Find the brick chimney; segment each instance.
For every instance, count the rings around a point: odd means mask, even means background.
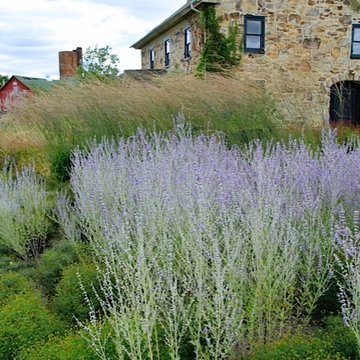
[[[75,50],[69,51],[63,51],[59,52],[59,61],[60,79],[62,79],[68,77],[75,76],[77,71],[78,66],[81,64],[82,60],[82,48],[78,46]]]

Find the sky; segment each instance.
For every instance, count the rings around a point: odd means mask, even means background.
[[[122,71],[126,69],[137,69],[141,67],[140,51],[129,47],[187,2],[184,0],[0,0],[0,75],[18,75],[54,79],[59,79],[58,52],[72,50],[82,46],[84,53],[87,48],[102,47],[109,45],[112,53],[116,54],[120,60],[119,69]]]

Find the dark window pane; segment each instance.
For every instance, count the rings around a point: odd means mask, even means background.
[[[247,35],[246,38],[246,47],[252,49],[261,49],[261,38],[262,37],[258,36]]]
[[[251,34],[260,35],[262,34],[262,26],[261,21],[255,20],[247,20],[247,26],[246,28],[247,34]]]

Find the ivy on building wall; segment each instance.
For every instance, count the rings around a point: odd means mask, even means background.
[[[200,12],[199,19],[204,32],[204,44],[199,64],[197,68],[197,72],[198,76],[203,76],[204,72],[222,72],[227,69],[238,64],[241,60],[242,42],[238,40],[238,28],[237,23],[234,24],[230,23],[227,37],[221,31],[219,18],[216,16],[216,12],[214,6],[209,6]]]

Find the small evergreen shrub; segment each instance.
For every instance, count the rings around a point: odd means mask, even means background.
[[[354,334],[349,328],[344,325],[343,321],[340,316],[330,316],[324,319],[325,328],[325,332],[332,338],[332,346],[335,352],[339,352],[347,358],[352,359],[358,359],[358,354],[357,343],[356,338]]]
[[[38,262],[36,272],[36,279],[43,288],[46,296],[52,297],[55,293],[55,288],[60,281],[63,269],[68,266],[78,261],[78,256],[73,247],[66,241],[62,241],[54,247],[45,251],[41,256]]]
[[[291,360],[295,359],[312,360],[357,360],[357,345],[356,340],[350,330],[345,328],[340,317],[331,316],[325,319],[325,327],[318,329],[304,329],[293,334],[289,334],[279,339],[257,349],[249,359],[254,360]]]
[[[37,294],[33,292],[27,292],[16,296],[0,309],[0,360],[13,360],[23,351],[31,347],[35,342],[48,339],[51,334],[62,333],[65,329],[65,325],[54,315],[46,308],[43,299]]]
[[[50,336],[47,341],[40,341],[30,348],[22,352],[17,359],[20,360],[95,360],[101,358],[92,348],[87,338],[87,334],[81,330],[76,332],[70,331],[64,336]],[[111,339],[110,328],[106,323],[99,334],[99,340],[103,345],[103,354],[107,356],[107,359],[116,359],[116,353],[115,346]]]
[[[19,360],[90,360],[100,359],[91,348],[86,340],[78,333],[70,333],[64,338],[50,337],[47,343],[40,342],[27,351],[25,351],[19,356]]]
[[[96,266],[92,264],[79,264],[64,269],[62,273],[62,278],[58,285],[56,286],[55,293],[52,303],[53,309],[65,319],[68,321],[75,321],[75,318],[82,322],[88,318],[90,309],[87,303],[86,296],[88,297],[95,311],[97,311],[101,308],[93,289],[100,293],[99,283],[98,283]]]
[[[9,272],[4,274],[0,275],[0,307],[6,304],[9,299],[13,296],[17,294],[22,294],[28,291],[35,290],[35,284],[29,279],[20,274],[13,272]]]
[[[13,268],[13,266],[16,261],[14,257],[15,256],[13,256],[9,254],[0,254],[0,274],[3,274],[11,270],[15,270]]]

